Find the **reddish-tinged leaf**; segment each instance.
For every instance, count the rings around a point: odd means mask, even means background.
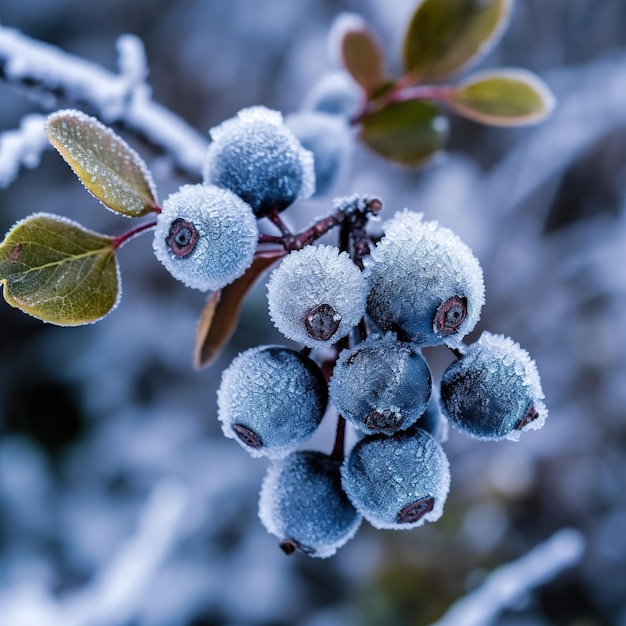
[[[196,336],[194,356],[194,366],[199,369],[206,367],[215,362],[235,331],[243,302],[247,294],[256,282],[275,262],[287,253],[283,250],[265,252],[257,254],[251,266],[244,275],[222,289],[212,293],[203,310],[199,322]]]

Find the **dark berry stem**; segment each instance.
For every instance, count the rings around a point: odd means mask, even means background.
[[[113,247],[116,251],[118,249],[128,241],[136,236],[143,233],[156,227],[157,223],[155,220],[151,222],[145,223],[122,234],[118,236],[113,239]]]
[[[291,237],[292,235],[290,230],[283,221],[279,214],[278,209],[274,208],[267,213],[267,217],[270,221],[270,222],[276,226],[284,237]]]
[[[297,234],[293,234],[285,227],[285,232],[280,236],[273,236],[262,233],[259,237],[259,243],[268,243],[280,245],[287,251],[299,250],[310,244],[344,221],[345,217],[344,213],[338,211],[317,221],[313,225]],[[272,219],[269,213],[268,218]]]
[[[464,353],[457,348],[450,347],[448,346],[450,350],[455,356],[458,359],[462,358]]]
[[[335,441],[331,455],[332,458],[343,462],[344,456],[345,438],[345,434],[346,420],[340,414],[338,417]]]

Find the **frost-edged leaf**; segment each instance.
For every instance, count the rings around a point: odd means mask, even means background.
[[[126,142],[96,119],[76,110],[61,110],[49,116],[46,126],[46,133],[51,144],[56,148],[88,190],[110,210],[129,217],[140,217],[157,210],[156,194],[152,178],[143,160]]]
[[[282,250],[257,254],[251,266],[244,275],[222,289],[213,292],[209,298],[202,312],[198,326],[195,343],[194,358],[194,366],[199,369],[210,365],[216,360],[234,332],[236,328],[244,298],[259,278],[279,259],[287,253]]]
[[[3,296],[9,304],[39,319],[59,325],[72,326],[95,322],[109,313],[117,304],[120,293],[119,276],[114,243],[114,239],[89,231],[72,221],[53,215],[38,213],[16,223],[0,246],[0,283],[4,285]]]
[[[408,101],[389,104],[382,109],[365,117],[362,122],[361,139],[373,150],[387,159],[407,165],[418,165],[429,159],[433,154],[444,147],[448,136],[448,122],[446,117],[442,115],[434,105],[425,101]]]
[[[507,126],[519,125],[538,122],[548,116],[554,108],[555,100],[549,88],[533,73],[523,70],[499,70],[478,73],[469,77],[451,93],[448,103],[456,112],[468,118],[485,124]]]
[[[437,81],[455,73],[472,61],[487,53],[499,39],[507,24],[513,0],[423,0],[415,10],[405,35],[403,51],[406,72],[420,82]]]
[[[343,13],[334,21],[331,38],[336,40],[336,44],[344,67],[359,85],[370,95],[377,89],[383,80],[384,66],[383,54],[371,30],[366,22],[361,16],[350,13]]]

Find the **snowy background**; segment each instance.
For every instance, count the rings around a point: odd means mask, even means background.
[[[626,626],[626,4],[617,0],[525,0],[518,2],[504,40],[480,65],[525,67],[543,76],[560,101],[554,116],[541,126],[512,130],[487,128],[453,117],[450,150],[422,171],[394,167],[359,148],[342,193],[378,194],[385,203],[385,216],[407,206],[455,230],[472,248],[485,270],[487,302],[472,340],[484,329],[512,336],[537,360],[550,413],[545,429],[525,434],[519,442],[475,442],[453,431],[445,447],[451,461],[452,487],[441,521],[409,532],[375,531],[364,522],[356,537],[329,561],[283,555],[257,518],[257,495],[266,466],[223,437],[217,424],[215,392],[223,369],[238,351],[254,344],[281,341],[268,319],[263,284],[248,299],[237,335],[215,367],[199,372],[191,368],[194,333],[204,296],[175,282],[152,256],[150,236],[132,242],[120,252],[124,292],[119,308],[97,325],[71,329],[47,326],[1,303],[0,314],[0,626],[10,626],[417,625],[436,623],[458,598],[476,592],[445,624],[485,624],[490,617],[504,626]],[[145,44],[154,98],[202,133],[247,105],[262,104],[287,112],[297,111],[311,85],[333,66],[325,46],[331,19],[342,10],[358,11],[375,24],[394,70],[398,68],[399,41],[414,0],[298,0],[110,0],[106,2],[0,0],[0,23],[116,71],[116,38],[134,32]],[[0,190],[0,231],[36,210],[66,215],[98,231],[119,234],[129,223],[107,211],[85,191],[56,152],[47,151],[37,169],[23,170],[9,188]],[[46,111],[36,102],[0,82],[0,131],[15,130],[26,114]],[[130,134],[129,140],[151,164],[161,198],[193,178],[172,170],[170,161]],[[436,379],[450,360],[445,350],[427,352]],[[312,444],[328,451],[332,443],[322,433]],[[324,213],[329,207],[311,202],[310,218]],[[495,569],[515,561],[512,571]]]

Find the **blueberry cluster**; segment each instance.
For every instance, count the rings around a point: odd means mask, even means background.
[[[245,274],[263,244],[280,245],[286,253],[266,284],[269,314],[281,334],[301,347],[262,345],[245,350],[224,370],[218,392],[218,416],[225,436],[232,438],[253,456],[270,458],[271,464],[261,490],[259,515],[267,530],[278,537],[286,554],[298,550],[315,557],[329,557],[355,534],[363,518],[378,529],[409,529],[441,517],[450,482],[449,462],[442,447],[449,423],[471,436],[483,439],[518,439],[522,431],[541,427],[547,414],[535,363],[512,339],[484,332],[477,342],[466,347],[462,339],[475,328],[485,301],[482,269],[469,247],[448,229],[409,210],[399,212],[384,224],[383,236],[375,239],[368,232],[369,219],[383,207],[377,198],[353,196],[335,201],[334,212],[298,235],[291,233],[278,214],[300,199],[319,193],[331,190],[348,157],[344,113],[327,105],[283,119],[280,113],[259,106],[247,109],[213,129],[202,184],[184,186],[165,201],[157,223],[154,245],[157,256],[176,278],[197,289],[218,290]],[[331,410],[337,413],[337,434],[331,453],[302,449]],[[457,356],[435,388],[423,347],[445,345]],[[339,245],[310,245],[336,225],[339,229]],[[261,233],[257,224],[264,217],[281,230],[280,237]],[[345,428],[357,433],[358,442],[345,454]]]

